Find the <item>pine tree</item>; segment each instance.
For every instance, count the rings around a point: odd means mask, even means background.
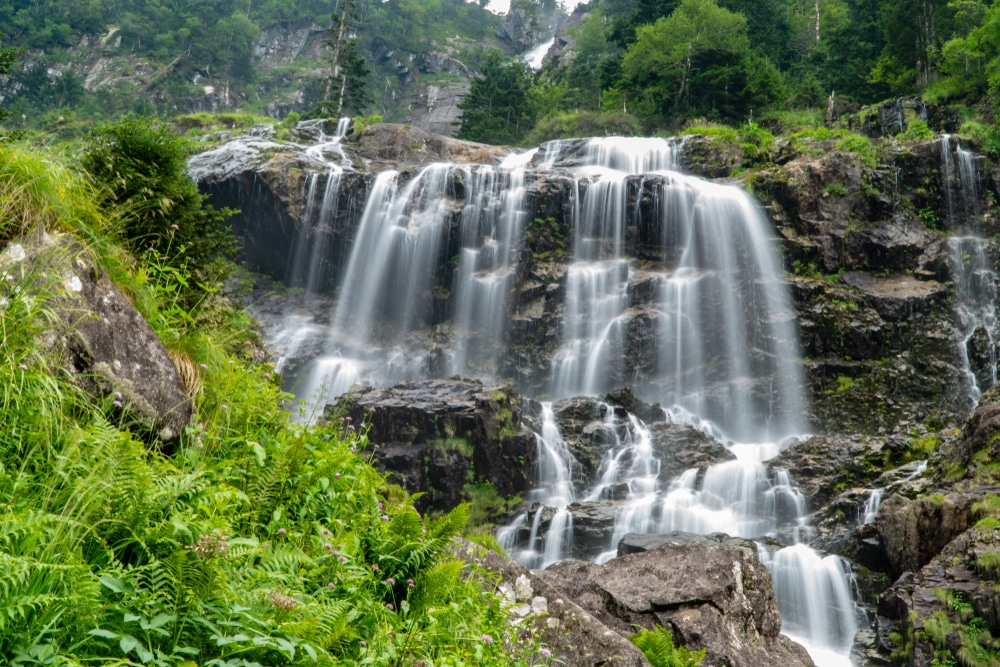
[[[513,144],[519,142],[533,126],[534,116],[529,92],[533,82],[532,75],[527,65],[521,62],[513,62],[504,58],[500,51],[493,49],[488,54],[482,69],[481,75],[472,81],[469,92],[459,105],[462,113],[458,138],[467,140],[499,144]]]
[[[367,91],[369,69],[365,60],[358,54],[357,41],[352,32],[356,27],[351,24],[356,18],[353,11],[355,0],[344,0],[341,14],[333,13],[331,17],[332,23],[324,43],[330,49],[329,64],[329,72],[325,84],[324,98],[318,105],[314,115],[337,116],[362,113],[373,103]]]

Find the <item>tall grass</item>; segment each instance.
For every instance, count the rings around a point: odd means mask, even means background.
[[[356,431],[338,424],[306,428],[289,423],[281,408],[286,397],[262,351],[252,321],[217,292],[181,308],[170,281],[188,278],[157,266],[157,256],[132,257],[114,242],[115,220],[89,203],[90,186],[71,169],[16,147],[0,146],[0,244],[46,228],[81,237],[173,350],[190,358],[201,374],[196,419],[172,457],[165,458],[130,431],[112,399],[99,400],[83,392],[60,368],[58,352],[43,343],[54,319],[45,303],[60,285],[49,276],[16,274],[0,282],[0,653],[14,665],[127,665],[248,667],[252,665],[407,665],[419,660],[456,666],[537,664],[533,647],[516,642],[489,576],[448,557],[448,541],[463,529],[469,513],[465,506],[433,522],[418,516],[408,495],[390,484],[359,453],[367,444],[363,426]]]

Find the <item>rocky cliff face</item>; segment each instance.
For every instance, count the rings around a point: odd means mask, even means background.
[[[773,219],[788,265],[810,396],[811,421],[819,431],[888,434],[907,424],[961,419],[970,406],[968,368],[985,367],[996,352],[973,335],[964,345],[952,249],[941,228],[963,229],[963,216],[956,213],[960,176],[942,169],[942,154],[955,153],[955,145],[936,140],[898,147],[873,168],[860,155],[822,142],[801,153],[790,149],[782,164],[753,172],[747,183]],[[527,225],[520,251],[506,351],[501,355],[498,376],[512,379],[518,389],[532,395],[546,391],[559,338],[572,230],[570,224],[575,182],[556,171],[528,171],[526,186]],[[216,203],[246,211],[234,222],[249,266],[284,280],[296,235],[313,223],[303,220],[308,185],[324,168],[299,146],[246,138],[193,159],[191,172]],[[401,169],[406,178],[419,165],[440,159],[459,163],[496,163],[509,151],[448,140],[400,126],[375,126],[345,140],[346,154],[352,165],[342,175],[336,221],[324,229],[329,266],[326,289],[336,289],[336,267],[344,265],[374,171],[388,168]],[[626,253],[635,265],[623,326],[625,362],[613,384],[638,384],[655,366],[655,277],[642,281],[644,263],[672,262],[660,254],[660,230],[655,212],[662,182],[655,176],[628,177],[630,219],[625,234]],[[709,138],[688,139],[681,163],[692,172],[715,176],[729,174],[736,165],[730,149]],[[996,188],[986,164],[979,161],[977,204],[987,233],[994,228],[993,203]],[[572,143],[563,145],[554,167],[573,167],[580,152]],[[449,281],[444,278],[436,297],[448,312]],[[455,175],[456,198],[462,197],[460,175]],[[459,225],[461,203],[456,199],[454,225]],[[996,254],[992,241],[986,241],[986,254]],[[546,160],[541,151],[532,164]]]
[[[1000,510],[994,512],[997,394],[988,392],[960,435],[955,430],[989,382],[997,352],[991,331],[969,314],[976,285],[991,285],[997,254],[996,186],[990,164],[948,138],[881,146],[876,162],[833,141],[777,145],[769,166],[743,171],[743,150],[707,136],[685,140],[680,164],[689,172],[730,182],[734,173],[768,213],[783,253],[806,377],[810,420],[816,436],[789,445],[765,467],[772,484],[787,473],[794,480],[808,516],[808,532],[798,507],[778,508],[773,534],[784,545],[800,539],[856,562],[858,588],[876,623],[859,634],[857,659],[867,665],[906,660],[929,665],[937,650],[991,650],[969,628],[997,627],[993,533]],[[585,146],[572,141],[542,149],[531,158],[525,178],[526,226],[518,245],[503,352],[484,375],[510,379],[504,394],[543,395],[548,389],[565,316],[574,204],[590,185],[559,170],[580,164]],[[250,263],[280,280],[296,235],[316,224],[304,218],[309,184],[325,169],[301,147],[259,138],[240,140],[192,160],[192,172],[217,203],[255,211],[236,222]],[[533,401],[513,399],[509,440],[486,438],[463,454],[434,444],[456,426],[419,427],[413,436],[380,435],[388,449],[375,455],[381,466],[443,510],[462,499],[455,491],[469,476],[486,479],[505,495],[528,498],[521,508],[545,534],[560,513],[533,500],[532,475],[494,474],[496,465],[538,461],[538,449],[523,435],[542,428],[543,408]],[[656,482],[664,489],[681,474],[731,460],[734,455],[707,432],[670,421],[660,406],[645,404],[625,390],[604,397],[557,400],[549,408],[573,461],[569,474],[576,489],[597,489],[606,451],[623,438],[629,413],[645,422],[658,465]],[[497,165],[510,151],[448,140],[400,126],[380,126],[345,139],[339,208],[326,245],[330,268],[343,264],[376,170],[398,169],[401,183],[411,182],[421,165],[436,161]],[[656,266],[673,265],[654,214],[664,176],[625,176],[627,218],[623,239],[631,274],[622,324],[624,362],[611,380],[623,386],[636,386],[655,372]],[[603,627],[665,620],[697,646],[708,645],[715,629],[685,625],[697,603],[678,617],[602,587],[603,570],[576,564],[561,582],[550,582]],[[615,523],[630,489],[610,483],[596,496],[569,502],[574,534],[572,557],[591,560],[615,548],[622,554],[657,548],[644,537],[612,544]],[[470,396],[494,390],[459,384],[404,390],[430,396],[399,399],[389,390],[364,390],[360,400],[386,412],[383,421],[422,424],[424,415],[480,412],[474,423],[498,412]],[[433,319],[403,343],[410,355],[427,359],[443,374],[449,313],[454,310],[456,245],[446,244],[444,268],[433,286]],[[442,202],[449,239],[459,235],[470,171],[455,168]],[[755,664],[754,651],[800,658],[771,643],[767,622],[740,617],[751,632],[741,664]],[[315,295],[310,308],[330,308],[325,295]],[[340,283],[332,273],[322,289],[335,293]],[[511,529],[526,534],[533,527],[527,522]],[[985,239],[965,246],[972,232]],[[724,558],[752,566],[728,551]],[[739,615],[732,604],[722,616]]]

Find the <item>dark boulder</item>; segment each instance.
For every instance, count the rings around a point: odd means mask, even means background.
[[[521,427],[521,399],[508,385],[484,386],[480,383],[451,380],[428,380],[402,383],[384,388],[357,386],[325,409],[327,419],[342,418],[355,428],[366,428],[376,467],[393,475],[393,479],[412,493],[426,493],[416,503],[421,510],[447,511],[463,501],[463,489],[468,482],[487,481],[503,498],[523,494],[530,486],[532,465],[536,456],[535,436]]]
[[[913,499],[900,495],[895,495],[881,503],[876,520],[876,526],[894,577],[907,571],[916,572],[938,554],[950,542],[970,526],[972,504],[982,498],[983,492],[950,492],[946,494],[934,494]]]

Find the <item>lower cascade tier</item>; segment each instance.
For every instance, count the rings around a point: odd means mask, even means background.
[[[766,465],[789,443],[717,443],[692,427],[664,422],[658,428],[682,426],[702,436],[688,439],[655,437],[652,429],[635,416],[611,405],[593,401],[594,419],[581,428],[590,443],[603,442],[600,462],[589,476],[562,436],[552,403],[540,403],[535,438],[537,451],[535,486],[525,498],[525,509],[496,534],[500,543],[516,560],[527,567],[547,569],[566,559],[586,559],[598,567],[620,556],[683,544],[720,544],[747,549],[769,570],[782,618],[782,632],[802,644],[820,667],[848,665],[862,613],[855,601],[855,583],[849,567],[839,556],[824,556],[806,544],[811,535],[805,499],[786,470]],[[665,466],[663,459],[680,453],[673,445],[693,444],[699,453],[711,452],[721,461],[678,471],[676,464]]]

